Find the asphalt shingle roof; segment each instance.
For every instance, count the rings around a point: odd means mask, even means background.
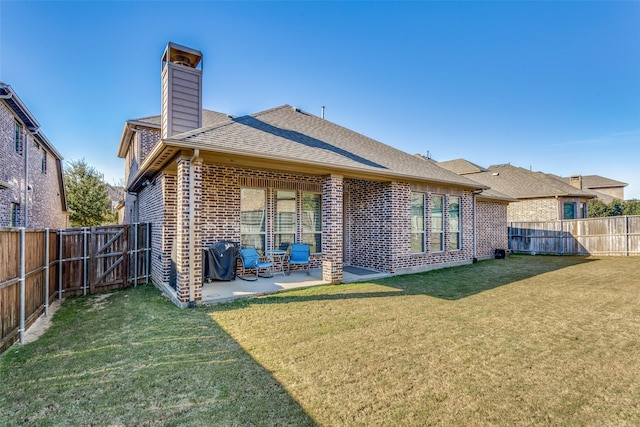
[[[620,187],[624,187],[629,184],[622,182],[618,181],[608,178],[597,175],[582,175],[582,182],[583,188],[595,189],[599,188]],[[567,182],[570,182],[571,177],[564,177],[563,180]]]
[[[520,199],[533,198],[562,196],[567,197],[571,196],[588,197],[594,197],[593,193],[586,191],[580,190],[557,178],[551,175],[540,172],[533,172],[519,167],[504,165],[491,165],[487,171],[466,176],[473,180],[490,187],[495,190],[512,197]]]
[[[476,173],[485,172],[487,171],[487,169],[471,162],[465,159],[459,158],[461,159],[457,159],[446,161],[438,162],[438,165],[444,168],[461,175]]]
[[[177,135],[164,142],[171,145],[171,141],[187,142],[200,149],[215,151],[231,152],[245,155],[321,165],[344,170],[354,170],[406,177],[412,179],[458,185],[468,188],[478,188],[477,183],[440,167],[432,162],[426,162],[419,158],[321,118],[286,105],[254,114],[235,118],[229,117],[211,126]]]
[[[225,122],[229,120],[229,116],[226,114],[210,110],[202,109],[202,115],[203,127],[209,127]],[[156,115],[130,120],[134,122],[146,123],[155,127],[161,127],[161,115]]]

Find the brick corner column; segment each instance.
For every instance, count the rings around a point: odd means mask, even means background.
[[[181,303],[189,303],[192,298],[194,302],[202,300],[202,255],[201,248],[202,234],[200,225],[201,219],[202,183],[202,162],[197,159],[192,162],[189,156],[181,156],[176,160],[177,168],[177,181],[176,185],[177,195],[177,212],[176,219],[177,223],[176,236],[176,268],[177,272],[176,289],[176,295]],[[190,200],[193,195],[193,213],[194,217],[193,228],[191,231]],[[193,176],[193,194],[191,194],[190,180]],[[191,286],[194,290],[191,296]],[[192,243],[191,236],[195,239]]]
[[[341,283],[343,279],[343,177],[339,175],[330,175],[323,181],[322,190],[322,272],[323,280],[334,284]]]

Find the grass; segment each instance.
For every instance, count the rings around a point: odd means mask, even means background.
[[[69,299],[55,316],[53,327],[37,343],[13,347],[1,357],[0,424],[51,425],[309,425],[640,425],[640,271],[640,258],[530,257],[526,256],[380,280],[376,282],[311,288],[196,310],[177,310],[148,286],[115,293],[100,302],[96,297]]]

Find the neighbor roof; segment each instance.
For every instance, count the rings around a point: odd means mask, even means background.
[[[629,184],[622,182],[618,181],[608,178],[597,175],[582,175],[582,184],[583,188],[594,189],[600,188],[623,187],[627,186]],[[564,177],[560,178],[568,183],[569,183],[572,177]]]
[[[42,132],[39,123],[25,105],[10,85],[0,82],[0,94],[1,98],[7,105],[25,125],[27,129],[31,132],[34,138],[43,146],[58,160],[63,160],[62,156]]]
[[[303,165],[310,171],[332,170],[345,175],[358,174],[385,176],[390,179],[404,179],[454,185],[471,189],[484,188],[484,186],[397,149],[331,122],[288,105],[278,107],[254,114],[240,117],[227,116],[219,123],[174,136],[159,143],[141,166],[142,173],[159,168],[161,160],[169,156],[161,151],[169,147],[197,149],[203,151]]]
[[[488,186],[497,191],[518,199],[522,199],[552,197],[560,196],[565,197],[583,197],[592,198],[596,196],[592,193],[578,189],[561,180],[551,175],[540,172],[535,172],[507,164],[490,166],[487,171],[465,176],[477,182]]]

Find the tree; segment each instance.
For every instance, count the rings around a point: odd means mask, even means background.
[[[625,202],[624,208],[623,211],[623,215],[640,215],[640,200],[634,199]]]
[[[67,162],[64,174],[64,181],[68,207],[71,212],[70,217],[70,226],[94,226],[104,224],[108,219],[110,203],[106,185],[103,179],[103,175],[97,171],[94,167],[88,165],[84,159],[80,160]]]
[[[611,203],[607,204],[598,199],[591,199],[588,204],[588,216],[593,218],[596,217],[603,217],[627,215],[640,215],[640,200],[633,199],[628,201],[614,200]]]

